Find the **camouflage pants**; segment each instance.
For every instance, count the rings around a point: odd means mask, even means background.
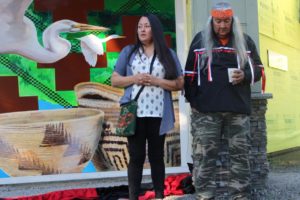
[[[191,118],[192,124],[192,129],[193,143],[192,143],[194,167],[193,174],[193,180],[197,195],[206,198],[210,198],[215,196],[216,188],[215,180],[216,162],[218,158],[218,153],[220,149],[220,145],[222,134],[224,134],[224,138],[228,140],[229,147],[230,167],[230,179],[228,184],[229,190],[229,194],[233,196],[243,194],[247,194],[249,190],[250,180],[249,151],[250,147],[249,143],[250,127],[250,119],[248,115],[231,113],[199,113],[198,111],[192,110]]]

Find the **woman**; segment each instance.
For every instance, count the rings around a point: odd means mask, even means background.
[[[174,123],[175,119],[174,115],[172,99],[170,91],[177,91],[183,89],[183,78],[180,63],[174,51],[170,50],[167,46],[164,38],[162,25],[157,17],[152,14],[148,14],[141,17],[138,23],[137,30],[137,40],[136,44],[127,46],[121,51],[112,76],[111,81],[113,86],[125,88],[125,93],[120,102],[122,104],[127,102],[134,98],[139,91],[140,87],[145,86],[138,99],[138,105],[136,127],[135,135],[128,137],[128,146],[130,159],[128,167],[128,174],[129,194],[130,200],[137,200],[142,178],[143,166],[146,154],[146,140],[148,143],[148,155],[151,168],[151,174],[156,198],[164,198],[164,180],[165,176],[164,155],[164,150],[165,134],[174,128]],[[153,69],[150,75],[150,66],[153,58]]]

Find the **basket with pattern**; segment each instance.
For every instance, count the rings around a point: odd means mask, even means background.
[[[0,114],[0,168],[12,177],[17,176],[25,176],[81,172],[94,155],[101,136],[102,124],[104,117],[104,113],[100,110],[84,108],[78,108],[74,109],[50,110],[16,112]]]
[[[102,136],[95,154],[92,160],[94,165],[98,171],[111,170],[126,170],[129,161],[129,157],[127,147],[127,138],[118,136],[115,133],[115,129],[120,112],[119,101],[123,94],[123,89],[116,88],[100,83],[84,82],[76,85],[75,90],[79,107],[86,107],[99,109],[105,111],[105,121],[103,125],[103,129]],[[174,106],[176,122],[175,129],[171,133],[167,135],[166,140],[165,154],[166,166],[176,166],[180,165],[180,143],[179,128],[178,99],[177,94],[173,94],[174,102]],[[149,164],[146,159],[145,167],[149,167]]]
[[[102,110],[105,114],[104,120],[106,125],[115,133],[115,128],[119,117],[120,111],[119,101],[123,94],[123,89],[112,87],[104,84],[91,82],[83,82],[75,85],[74,89],[79,107],[93,108]]]

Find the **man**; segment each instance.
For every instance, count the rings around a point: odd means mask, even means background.
[[[262,68],[262,64],[258,54],[254,43],[250,37],[242,32],[238,18],[234,16],[230,3],[222,2],[216,4],[212,9],[205,30],[197,34],[194,38],[191,44],[186,64],[185,73],[185,97],[190,104],[192,109],[191,117],[193,141],[193,160],[194,164],[193,175],[194,184],[196,191],[197,199],[213,199],[216,194],[215,174],[216,166],[216,161],[220,147],[220,140],[223,135],[228,140],[230,160],[230,178],[228,188],[231,199],[248,199],[250,182],[249,151],[250,121],[249,117],[251,104],[251,90],[250,85],[261,78]]]

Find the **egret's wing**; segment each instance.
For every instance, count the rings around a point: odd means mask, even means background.
[[[87,44],[82,41],[81,42],[81,50],[83,54],[86,61],[90,66],[95,67],[95,66],[97,62],[97,54],[90,48],[89,47]]]
[[[102,39],[101,39],[96,36],[92,34],[88,34],[90,35],[87,35],[78,39],[82,40],[80,41],[86,44],[92,51],[99,55],[103,55],[104,53],[103,47],[102,45],[102,41],[103,43]]]
[[[16,4],[12,6],[16,6],[15,10],[16,14],[16,18],[20,20],[22,20],[24,16],[27,9],[32,2],[32,0],[23,0],[21,1],[15,0],[13,1],[18,3],[14,3]]]
[[[0,0],[0,38],[1,42],[0,53],[11,53],[13,52],[18,54],[22,54],[28,49],[35,49],[30,47],[27,45],[32,44],[31,47],[33,47],[33,43],[39,45],[37,38],[36,29],[33,22],[28,18],[24,16],[25,12],[28,7],[32,2],[32,0]]]
[[[23,22],[24,16],[27,9],[32,2],[32,0],[1,0],[0,3],[0,15],[1,21],[5,21],[8,23]]]
[[[103,55],[103,53],[104,53],[102,44],[101,39],[92,34],[91,34],[78,39],[81,40],[81,50],[86,60],[91,66],[95,66],[97,61],[97,54],[99,55]]]

